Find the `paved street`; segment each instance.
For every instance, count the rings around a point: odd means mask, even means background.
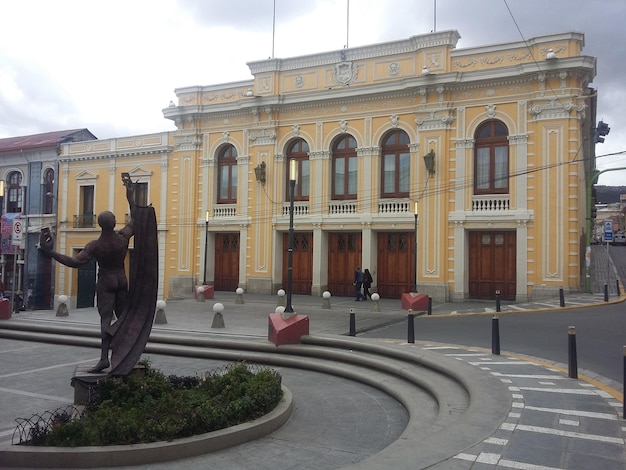
[[[487,469],[510,468],[551,469],[587,468],[622,469],[626,466],[625,423],[621,417],[622,407],[620,391],[608,386],[600,380],[570,379],[564,370],[539,360],[509,355],[493,356],[490,351],[420,341],[410,345],[404,340],[379,339],[379,343],[404,351],[436,353],[444,367],[450,361],[464,364],[465,374],[495,378],[509,391],[497,399],[502,403],[510,403],[509,412],[488,436],[441,461],[433,469]],[[263,439],[212,454],[176,462],[182,468],[207,468],[215,466],[226,469],[257,468],[287,469],[296,468],[369,468],[367,462],[400,436],[409,418],[400,404],[379,389],[337,376],[281,367],[285,384],[295,395],[296,405],[294,415],[283,428]],[[7,445],[12,437],[16,417],[51,409],[72,401],[73,391],[68,382],[75,367],[97,361],[97,349],[23,341],[3,338],[0,342],[0,395],[3,405],[0,415],[0,441]],[[267,315],[276,308],[278,297],[244,294],[244,304],[237,303],[236,294],[219,292],[215,299],[199,302],[190,299],[167,302],[166,310],[167,324],[155,325],[152,332],[187,337],[226,338],[240,342],[267,342]],[[379,302],[354,302],[352,298],[332,298],[330,309],[324,308],[321,299],[308,296],[293,296],[294,310],[309,315],[311,335],[344,335],[348,332],[350,308],[354,310],[358,331],[374,330],[385,325],[406,321],[406,311],[401,310],[399,301],[384,299]],[[4,334],[3,325],[34,325],[45,328],[82,329],[97,336],[99,318],[95,309],[72,310],[68,317],[56,317],[53,311],[22,312],[0,326],[0,333]],[[167,372],[190,373],[222,365],[224,361],[151,355],[154,364]],[[433,315],[495,311],[495,303],[487,302],[434,305]],[[559,298],[536,303],[502,305],[502,309],[525,310],[559,308]],[[567,295],[568,307],[592,303],[603,303],[603,295]],[[225,328],[212,329],[213,305],[218,302],[224,305]],[[412,458],[406,458],[393,468],[416,468]],[[171,468],[171,462],[134,467],[149,469]]]

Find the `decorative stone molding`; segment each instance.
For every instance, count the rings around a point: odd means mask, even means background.
[[[368,157],[375,156],[379,154],[381,149],[380,147],[361,147],[356,149],[357,156],[360,157]]]
[[[250,156],[248,155],[244,155],[236,157],[237,164],[239,165],[244,164],[248,164],[250,161]]]
[[[356,79],[357,75],[357,68],[353,62],[349,61],[344,61],[337,64],[333,67],[333,80],[338,84],[343,85],[347,85],[351,83]]]
[[[197,150],[201,147],[202,143],[202,139],[200,136],[193,134],[174,136],[175,145],[179,151],[192,151]]]
[[[291,127],[293,135],[297,137],[300,133],[300,125],[296,124],[294,125],[291,126]]]
[[[508,138],[510,144],[516,145],[523,144],[527,144],[528,142],[528,138],[529,138],[527,134],[522,134],[524,135],[509,135]]]
[[[399,118],[397,114],[393,114],[395,115],[391,115],[389,119],[392,127],[396,128],[398,125]]]
[[[570,110],[574,109],[575,107],[572,101],[563,102],[555,98],[546,103],[542,104],[531,104],[528,111],[534,118],[539,120],[556,119],[561,119],[568,118]]]
[[[259,145],[271,145],[275,143],[277,135],[275,131],[269,131],[265,127],[258,132],[250,132],[249,139],[252,146]]]
[[[471,149],[473,148],[475,144],[475,140],[473,139],[457,139],[456,142],[456,148],[459,149]]]
[[[449,129],[454,119],[453,112],[449,110],[441,110],[443,111],[418,112],[415,121],[420,130],[442,130]]]
[[[494,118],[494,117],[496,113],[496,106],[495,104],[492,104],[485,106],[485,109],[487,114],[489,118]]]
[[[227,143],[229,142],[230,134],[228,131],[224,131],[222,135],[223,140],[226,144]]]
[[[329,159],[330,157],[331,152],[329,151],[311,151],[313,152],[309,152],[309,158],[311,161],[316,160],[320,160]]]
[[[339,128],[341,133],[346,133],[348,125],[348,121],[344,120],[340,120],[339,123]]]

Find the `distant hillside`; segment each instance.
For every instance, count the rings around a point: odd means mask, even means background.
[[[620,194],[626,194],[626,186],[609,186],[595,185],[596,195],[596,203],[600,204],[600,203],[604,204],[615,203],[620,202]]]

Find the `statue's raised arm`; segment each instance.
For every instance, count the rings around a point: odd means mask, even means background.
[[[136,184],[132,182],[130,175],[126,171],[121,174],[123,184],[126,188],[126,195],[131,211],[132,216],[132,210],[136,207],[135,194]]]

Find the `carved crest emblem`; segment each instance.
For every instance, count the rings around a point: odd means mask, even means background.
[[[347,85],[353,81],[356,77],[357,73],[357,69],[352,62],[342,62],[335,65],[333,72],[335,82],[343,85]]]

